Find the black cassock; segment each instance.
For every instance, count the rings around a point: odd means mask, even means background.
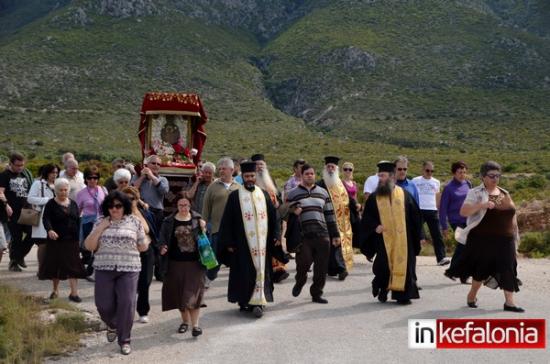
[[[373,296],[376,297],[381,289],[387,289],[390,277],[390,273],[387,255],[382,234],[378,234],[375,230],[381,223],[376,200],[376,192],[370,195],[366,202],[361,223],[361,252],[370,260],[376,256],[373,265],[373,272],[375,276],[372,282],[372,288]],[[413,197],[406,191],[404,191],[405,199],[405,213],[407,233],[407,271],[404,291],[392,291],[392,299],[397,300],[405,300],[419,298],[419,294],[416,282],[416,257],[420,252],[421,248],[420,244],[421,236],[421,215],[417,204]]]
[[[239,198],[239,191],[237,190],[230,193],[224,211],[220,226],[219,233],[220,254],[219,257],[220,263],[227,265],[230,269],[228,288],[228,302],[237,303],[242,306],[247,306],[254,290],[256,278],[256,270],[253,263],[245,233]],[[263,190],[267,206],[268,218],[268,232],[266,244],[265,279],[264,290],[267,301],[272,303],[273,299],[272,262],[271,258],[275,249],[275,240],[280,240],[280,229],[277,223],[276,210],[272,203],[268,194]],[[229,252],[227,248],[233,248],[234,252]]]

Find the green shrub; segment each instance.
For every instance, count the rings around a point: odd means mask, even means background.
[[[538,258],[550,256],[550,230],[545,232],[530,232],[526,233],[521,236],[521,242],[518,251],[526,256],[534,258]]]

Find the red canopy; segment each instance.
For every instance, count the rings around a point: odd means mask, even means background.
[[[146,116],[149,114],[158,114],[174,112],[184,112],[188,115],[193,116],[198,122],[193,123],[192,138],[193,148],[197,149],[197,154],[193,157],[193,161],[196,165],[201,157],[202,151],[207,137],[204,126],[207,121],[207,114],[198,95],[194,94],[158,92],[153,92],[145,94],[140,114],[140,122],[138,134],[142,148],[142,154],[144,157],[147,133]]]

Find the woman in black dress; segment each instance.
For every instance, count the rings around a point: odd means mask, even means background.
[[[176,309],[180,311],[182,321],[177,332],[185,333],[192,324],[192,336],[196,337],[202,334],[202,330],[198,325],[201,306],[205,288],[205,278],[206,270],[200,260],[198,244],[198,237],[200,232],[205,230],[206,224],[199,214],[191,210],[191,203],[189,199],[181,196],[177,198],[177,212],[164,220],[159,238],[160,242],[160,253],[164,258],[165,264],[163,264],[164,274],[162,293],[162,311]]]
[[[46,247],[43,264],[40,265],[38,277],[42,280],[52,280],[53,286],[53,290],[50,296],[51,300],[57,298],[59,293],[58,288],[60,280],[69,280],[70,290],[69,300],[76,302],[81,302],[77,289],[77,279],[85,277],[85,271],[79,256],[79,226],[80,222],[78,205],[68,198],[70,186],[68,181],[62,177],[55,180],[55,191],[56,197],[48,202],[44,207],[43,222],[47,235]]]
[[[498,186],[501,173],[501,166],[495,162],[486,162],[481,167],[482,184],[470,190],[460,211],[461,216],[468,217],[467,227],[459,233],[459,240],[465,240],[466,244],[457,263],[449,268],[448,275],[465,279],[471,275],[473,279],[471,287],[467,297],[467,305],[472,308],[477,308],[477,293],[483,283],[492,288],[502,288],[505,298],[504,311],[525,312],[522,308],[515,305],[513,293],[519,291],[517,272],[516,250],[519,239],[516,217],[516,208],[508,192]]]

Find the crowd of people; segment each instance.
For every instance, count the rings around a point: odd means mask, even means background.
[[[193,337],[202,335],[199,319],[207,290],[223,265],[229,267],[228,300],[258,318],[263,317],[265,306],[274,300],[274,284],[289,278],[287,265],[292,258],[297,262],[292,296],[299,297],[311,271],[313,276],[310,292],[312,303],[327,304],[323,291],[328,275],[343,282],[353,270],[355,252],[360,251],[373,266],[372,295],[384,303],[389,296],[399,304],[409,304],[420,297],[419,279],[416,272],[416,259],[427,240],[432,242],[437,266],[449,266],[442,274],[466,285],[471,277],[470,290],[465,298],[467,306],[477,308],[477,293],[482,285],[504,290],[504,311],[523,312],[514,302],[514,293],[519,291],[516,256],[519,237],[514,204],[509,193],[498,185],[502,169],[497,162],[485,162],[480,169],[481,184],[474,188],[468,178],[466,162],[458,161],[451,165],[452,179],[441,188],[441,182],[433,177],[435,167],[432,161],[423,162],[420,176],[408,179],[409,162],[405,156],[377,163],[377,172],[366,179],[363,187],[364,203],[358,200],[359,188],[354,179],[354,164],[347,161],[340,165],[340,157],[327,156],[321,171],[302,159],[295,160],[291,177],[279,188],[271,176],[264,155],[256,154],[247,159],[221,158],[217,163],[201,162],[192,185],[178,192],[171,200],[175,212],[167,214],[167,196],[171,193],[168,179],[160,174],[161,159],[154,155],[146,157],[140,169],[120,158],[112,162],[112,176],[102,179],[98,166],[90,165],[81,172],[75,156],[69,152],[62,156],[63,171],[55,164],[42,165],[36,180],[25,166],[25,157],[13,152],[5,169],[0,175],[0,259],[9,246],[9,271],[19,272],[26,268],[25,257],[37,243],[38,279],[52,281],[51,299],[59,298],[59,282],[68,279],[70,288],[69,300],[79,303],[78,278],[95,282],[94,299],[100,316],[107,326],[107,341],[117,340],[123,354],[130,354],[131,332],[136,312],[140,323],[149,323],[149,288],[154,277],[162,282],[162,311],[179,310],[182,318],[176,331],[182,334],[190,330]],[[203,260],[204,235],[219,264],[207,270]],[[457,243],[452,258],[447,257],[445,242],[453,233]]]

